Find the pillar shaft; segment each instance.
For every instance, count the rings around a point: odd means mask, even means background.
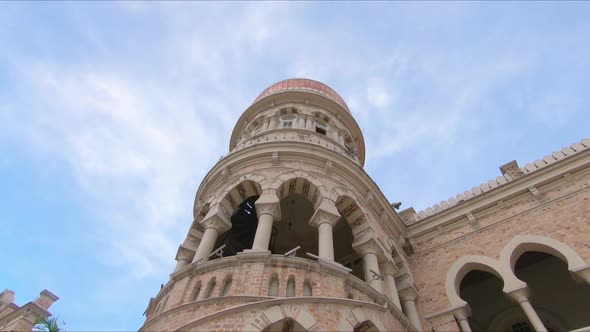
[[[543,331],[547,331],[547,330],[541,320],[532,306],[528,300],[524,301],[519,301],[519,303],[526,315],[536,331],[539,332]]]
[[[302,129],[306,128],[305,127],[305,117],[301,115],[300,115],[297,120],[298,124],[297,122],[297,128]]]
[[[193,261],[194,262],[201,260],[201,262],[207,261],[210,254],[211,254],[219,233],[216,229],[212,227],[208,227],[205,231],[195,254]]]
[[[394,276],[389,274],[385,274],[384,279],[385,277],[385,281],[387,288],[388,292],[387,293],[387,297],[400,309],[401,309],[401,305],[395,282],[395,280]]]
[[[462,318],[458,319],[460,327],[462,332],[470,332],[472,331],[468,322],[466,318]]]
[[[319,249],[319,256],[326,259],[334,261],[333,233],[332,226],[330,223],[323,223],[319,225],[318,247]]]
[[[259,218],[255,236],[252,249],[254,251],[267,251],[268,249],[272,231],[273,221],[273,216],[269,214],[262,214]]]
[[[314,129],[313,126],[313,119],[309,116],[307,116],[306,119],[306,124],[305,128],[309,130],[313,130]]]
[[[369,252],[363,256],[364,273],[365,275],[365,281],[380,293],[383,292],[381,280],[376,277],[374,278],[371,270],[376,271],[374,272],[380,273],[377,256],[375,253]]]
[[[423,330],[420,323],[420,319],[417,310],[415,302],[415,300],[409,299],[405,299],[402,301],[403,309],[406,315],[417,329],[419,331]]]

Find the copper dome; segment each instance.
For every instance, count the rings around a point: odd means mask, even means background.
[[[334,90],[328,86],[320,82],[314,80],[303,78],[293,78],[278,82],[265,89],[254,101],[253,104],[268,96],[290,90],[297,91],[307,91],[327,97],[337,103],[350,113],[350,111],[347,105],[341,96]]]

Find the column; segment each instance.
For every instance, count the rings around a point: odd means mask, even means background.
[[[332,229],[332,225],[329,223],[323,223],[318,226],[319,234],[319,256],[333,261],[334,259],[333,236]]]
[[[403,310],[406,315],[412,323],[417,329],[418,331],[422,331],[422,328],[419,315],[417,310],[416,303],[417,294],[416,290],[412,287],[401,290],[400,292],[399,292],[402,304]]]
[[[208,227],[205,231],[202,239],[198,247],[194,257],[193,262],[199,261],[203,262],[208,260],[208,256],[211,254],[219,233],[216,229],[212,227]]]
[[[219,207],[213,207],[205,217],[201,223],[205,229],[205,231],[193,259],[193,263],[199,261],[204,262],[208,260],[219,235],[231,228],[231,224],[218,208]]]
[[[177,262],[176,267],[175,265],[174,273],[191,263],[192,260],[195,254],[195,251],[183,246],[184,245],[180,245],[175,258]]]
[[[266,118],[264,121],[264,123],[262,129],[263,131],[268,130],[270,123],[271,119],[270,118]]]
[[[313,125],[313,121],[312,117],[308,115],[306,118],[306,122],[305,129],[314,131]]]
[[[385,283],[387,290],[386,296],[401,310],[401,305],[395,281],[395,275],[400,271],[397,267],[393,262],[389,261],[381,265],[381,270],[384,275]]]
[[[329,137],[332,139],[336,142],[338,142],[338,136],[339,136],[337,127],[335,126],[330,126],[332,127],[328,129],[329,131]]]
[[[545,327],[540,318],[530,303],[529,298],[529,292],[528,288],[522,288],[515,291],[510,292],[509,294],[513,299],[517,301],[525,313],[531,324],[532,324],[535,331],[539,332],[543,331],[547,331],[546,327]]]
[[[377,254],[374,252],[366,252],[363,257],[363,263],[364,269],[365,281],[368,281],[369,285],[370,285],[380,293],[383,293],[382,281],[378,277],[374,276],[372,270],[380,274],[381,274],[378,263]]]
[[[255,202],[255,205],[258,217],[258,223],[253,244],[251,251],[268,251],[272,231],[272,227],[275,219],[280,219],[280,209],[278,197],[273,192],[264,194]]]
[[[258,224],[252,248],[253,251],[267,251],[269,245],[272,229],[273,222],[273,218],[271,214],[266,213],[259,216]]]
[[[305,127],[305,125],[306,119],[305,121],[305,116],[301,114],[299,114],[297,120],[297,128],[302,129],[306,128]]]
[[[459,323],[460,328],[462,332],[470,332],[472,331],[468,322],[468,317],[472,314],[468,305],[465,306],[454,310],[453,313],[455,317]]]
[[[375,232],[371,229],[364,232],[364,237],[358,240],[353,243],[353,249],[363,258],[363,264],[365,281],[376,290],[380,293],[383,293],[383,289],[382,280],[378,277],[373,275],[372,270],[382,276],[379,266],[378,257],[385,258],[384,251],[376,240]]]
[[[274,116],[270,119],[270,121],[269,128],[267,129],[272,130],[277,128],[279,121],[278,117]]]
[[[333,261],[334,259],[333,234],[333,226],[339,221],[341,216],[337,210],[334,201],[323,198],[314,214],[310,220],[310,224],[318,228],[318,256],[319,256],[325,259]]]
[[[344,146],[345,145],[343,133],[341,131],[339,134],[338,140],[340,144]]]

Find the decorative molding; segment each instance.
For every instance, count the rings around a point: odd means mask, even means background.
[[[231,222],[229,221],[226,213],[223,213],[216,208],[212,208],[202,221],[200,223],[205,229],[212,228],[216,230],[219,234],[223,233],[228,230],[232,227]]]
[[[528,175],[546,167],[568,159],[581,152],[589,150],[590,146],[590,139],[583,139],[580,143],[575,143],[569,147],[564,148],[559,152],[555,152],[551,155],[548,155],[543,158],[527,164],[521,169],[515,160],[499,167],[503,175],[464,192],[463,194],[458,194],[455,198],[451,198],[417,213],[416,223],[448,209],[460,203],[464,202],[496,189],[514,181],[529,177]],[[537,197],[536,193],[532,192]]]
[[[330,175],[332,172],[333,165],[331,160],[326,160],[325,166],[324,168],[325,174]]]
[[[180,245],[177,252],[175,259],[176,261],[183,260],[187,260],[187,261],[191,262],[195,254],[196,250],[193,250],[182,245]]]

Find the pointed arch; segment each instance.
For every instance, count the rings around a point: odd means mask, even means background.
[[[370,320],[366,320],[364,321],[359,323],[354,327],[353,331],[356,332],[378,332],[380,331],[374,323]]]
[[[584,260],[572,248],[561,242],[551,238],[543,236],[531,235],[518,235],[509,241],[502,250],[500,256],[500,261],[513,273],[516,262],[521,255],[528,251],[534,251],[546,253],[554,256],[566,262],[570,271],[575,272],[588,266]]]
[[[225,276],[219,291],[219,296],[228,296],[229,292],[231,288],[232,282],[233,281],[232,274],[229,274]]]
[[[349,312],[343,316],[338,327],[338,331],[351,331],[349,332],[358,331],[388,331],[380,321],[370,313],[368,318],[365,312],[362,308],[359,307],[349,311]]]
[[[462,257],[452,265],[447,274],[445,285],[446,293],[452,308],[461,307],[465,306],[467,302],[460,298],[459,293],[460,284],[463,279],[470,271],[479,270],[493,274],[503,281],[503,291],[506,293],[516,289],[526,287],[526,284],[515,277],[513,273],[497,260],[485,256],[472,255]]]
[[[199,280],[197,280],[194,284],[190,292],[188,292],[188,296],[187,302],[193,302],[198,300],[199,295],[202,288],[202,282]]]
[[[300,194],[308,198],[313,203],[315,208],[323,197],[327,197],[328,194],[323,183],[310,174],[306,172],[298,170],[296,171],[290,170],[290,171],[283,173],[275,178],[270,185],[270,189],[275,189],[278,197],[280,199],[292,193]]]
[[[227,185],[222,193],[219,197],[221,198],[220,205],[222,209],[228,217],[233,215],[243,201],[253,196],[260,196],[262,193],[262,187],[259,182],[249,179],[240,178],[240,181],[235,181],[229,185]]]
[[[292,307],[283,305],[274,305],[276,306],[269,307],[257,316],[253,318],[250,322],[244,329],[244,331],[261,331],[267,328],[273,324],[288,318],[290,318],[306,330],[309,331],[317,325],[317,322],[313,315],[309,312],[307,308],[298,306],[294,311]]]

